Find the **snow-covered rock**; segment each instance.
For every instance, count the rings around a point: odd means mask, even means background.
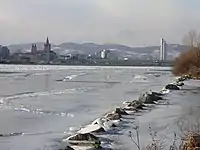
[[[68,142],[69,144],[76,145],[91,145],[96,143],[100,143],[99,138],[90,133],[82,134],[78,133],[76,134],[71,136],[66,139],[63,139],[63,142]]]
[[[105,130],[103,126],[104,125],[94,124],[90,124],[92,125],[88,125],[77,132],[77,133],[84,134],[95,132],[97,133],[100,132],[105,132]]]
[[[120,120],[121,117],[122,119],[122,116],[120,114],[116,113],[109,113],[105,115],[105,118],[109,120]]]

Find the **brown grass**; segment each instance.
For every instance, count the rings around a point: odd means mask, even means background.
[[[200,135],[196,134],[198,135],[189,134],[191,135],[189,135],[183,140],[182,141],[181,145],[179,146],[179,150],[200,150]]]

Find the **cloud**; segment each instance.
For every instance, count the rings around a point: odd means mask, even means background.
[[[198,0],[193,0],[189,1],[183,0],[5,0],[0,0],[0,34],[5,36],[0,36],[0,43],[14,43],[23,42],[42,41],[48,34],[54,43],[57,43],[69,41],[76,41],[80,42],[89,41],[101,43],[112,42],[133,45],[148,45],[159,44],[159,38],[162,37],[166,38],[169,42],[174,43],[180,42],[183,35],[188,30],[192,28],[197,28],[200,24],[200,16],[199,18],[200,11],[197,6]]]

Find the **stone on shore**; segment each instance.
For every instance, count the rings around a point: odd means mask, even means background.
[[[124,109],[127,110],[132,110],[143,109],[144,105],[139,101],[137,100],[135,100],[133,101],[128,104],[127,105]],[[134,109],[129,109],[132,107]]]
[[[99,124],[98,125],[102,126],[105,130],[106,131],[107,131],[113,127],[117,127],[116,122],[115,121],[104,118],[99,118],[92,122],[93,125]]]
[[[150,94],[149,94],[152,99],[154,99],[154,101],[163,100],[162,96],[161,98],[162,94],[161,93],[153,92]]]
[[[171,91],[168,89],[163,88],[159,93],[162,93],[160,94],[165,95],[169,93]]]
[[[109,148],[98,148],[100,150],[113,150],[115,149]],[[97,150],[97,148],[90,148],[91,149],[86,149],[89,150]]]
[[[82,134],[78,133],[78,134],[73,135],[67,138],[66,140],[69,144],[74,145],[92,145],[96,143],[100,143],[99,138],[90,133]]]
[[[180,89],[177,85],[173,84],[169,84],[165,86],[165,89],[174,90],[180,90]]]
[[[88,125],[77,132],[78,133],[82,134],[93,133],[99,133],[106,132],[103,126],[104,125],[94,124],[90,124],[92,125]]]
[[[155,104],[154,101],[162,100],[163,98],[162,97],[147,93],[144,93],[146,94],[140,95],[139,100],[139,102],[147,104]]]
[[[182,82],[177,82],[176,85],[179,86],[184,86],[184,83]]]
[[[182,82],[186,80],[185,78],[181,77],[180,76],[177,80],[177,82]]]
[[[156,92],[152,92],[152,95],[159,96],[163,96],[163,94],[161,93]]]
[[[116,108],[114,113],[116,113],[120,115],[128,115],[128,113],[122,108]]]
[[[186,80],[191,79],[191,76],[187,75],[185,75],[183,76],[178,78],[177,81],[178,82],[182,82]]]
[[[99,118],[95,120],[92,122],[92,125],[98,124],[99,125],[103,125],[104,121],[105,122],[102,118]]]
[[[105,118],[109,120],[119,120],[123,117],[118,113],[109,113],[105,115]]]
[[[66,150],[74,150],[72,147],[68,146],[67,146],[63,149]]]

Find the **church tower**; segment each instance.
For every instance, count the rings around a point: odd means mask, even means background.
[[[32,54],[36,54],[37,52],[37,48],[36,44],[32,44],[31,51]]]
[[[50,52],[51,50],[51,45],[47,36],[46,43],[44,45],[44,51],[46,52]]]
[[[50,62],[50,55],[51,49],[51,45],[47,36],[46,43],[44,45],[44,51],[46,54],[46,59],[48,65]]]

